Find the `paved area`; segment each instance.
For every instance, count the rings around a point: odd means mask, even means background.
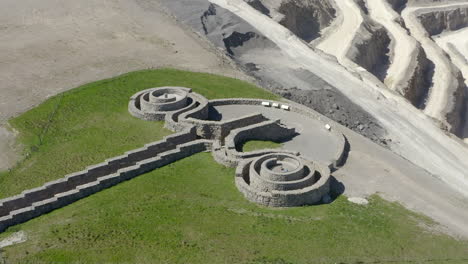
[[[309,119],[305,120],[305,116],[296,113],[274,108],[250,105],[226,105],[224,106],[216,106],[215,108],[222,116],[222,120],[228,120],[254,113],[260,113],[270,119],[280,119],[282,123],[289,127],[296,128],[296,131],[300,134],[289,141],[285,142],[283,148],[290,151],[298,151],[305,157],[311,160],[323,161],[325,164],[329,164],[337,151],[338,145],[338,141],[330,132],[326,130],[322,123],[313,119]]]
[[[367,197],[373,194],[378,193],[389,201],[397,201],[409,209],[426,215],[441,224],[434,229],[456,236],[468,238],[468,199],[451,188],[440,179],[403,158],[376,144],[364,137],[330,120],[326,120],[332,127],[345,135],[350,145],[350,151],[344,165],[332,174],[340,183],[338,189],[342,188],[343,193],[349,197]],[[261,113],[271,119],[280,118],[282,122],[289,126],[298,128],[300,135],[285,143],[283,148],[289,150],[300,151],[305,157],[321,160],[327,159],[334,149],[334,140],[318,121],[293,112],[259,106],[233,105],[217,106],[214,108],[227,120],[244,115],[254,113]]]
[[[367,139],[355,133],[351,133],[343,131],[350,143],[351,149],[345,165],[333,174],[344,186],[344,194],[349,197],[364,197],[377,193],[386,200],[399,202],[410,210],[421,213],[430,217],[441,225],[433,227],[438,231],[448,233],[456,237],[468,238],[468,199],[455,191],[440,179],[388,150],[374,144]]]

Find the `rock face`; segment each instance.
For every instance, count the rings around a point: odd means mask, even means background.
[[[364,23],[359,30],[358,36],[354,38],[353,45],[349,50],[347,55],[350,59],[358,64],[377,77],[381,81],[385,80],[386,72],[390,63],[390,50],[391,40],[385,28],[375,23]]]
[[[427,58],[426,54],[420,45],[418,45],[418,53],[415,60],[412,63],[411,68],[413,68],[412,75],[410,75],[407,86],[397,87],[397,90],[416,107],[422,110],[425,106],[429,90],[432,84],[432,77],[434,73],[434,64]]]
[[[445,9],[437,10],[419,15],[419,19],[421,23],[428,33],[430,35],[436,35],[441,33],[446,30],[454,31],[464,27],[468,26],[468,7],[460,7],[460,8],[444,10]]]
[[[451,109],[447,112],[446,117],[447,123],[450,124],[450,128],[447,128],[447,130],[455,135],[460,137],[463,135],[464,131],[463,131],[467,116],[466,110],[467,100],[467,88],[464,82],[463,75],[459,71],[454,73],[455,76],[452,80],[454,87],[458,87],[452,95],[451,95],[448,109]]]
[[[226,51],[242,68],[256,78],[260,85],[295,102],[305,105],[355,131],[379,144],[386,146],[387,142],[382,139],[386,133],[382,127],[371,115],[355,104],[336,89],[320,78],[308,71],[301,69],[292,69],[283,60],[284,55],[272,41],[260,34],[257,30],[226,10],[204,0],[181,0],[176,2],[167,0],[171,11],[183,21],[201,34],[205,35],[215,46]],[[246,0],[247,3],[263,14],[268,15],[277,20],[285,19],[285,15],[278,12],[282,4],[301,6],[305,5],[323,8],[330,8],[331,4],[327,1],[277,1],[273,0],[251,1]],[[262,53],[274,54],[277,56],[269,57],[265,60]],[[328,23],[332,20],[319,20]],[[331,14],[323,17],[332,18]],[[319,27],[325,27],[324,23]]]
[[[442,128],[458,136],[462,135],[461,128],[464,124],[466,97],[466,88],[459,70],[433,41],[430,36],[447,31],[457,30],[468,25],[468,6],[458,5],[425,5],[432,1],[402,0],[386,0],[389,4],[388,9],[396,12],[386,10],[387,4],[381,5],[368,1],[372,18],[378,21],[382,18],[382,25],[389,30],[388,39],[384,35],[384,30],[379,29],[380,25],[368,26],[369,18],[363,14],[363,27],[357,32],[354,43],[348,53],[348,57],[384,82],[387,87],[399,93],[418,108],[423,110],[427,115],[435,119],[437,124]],[[390,51],[388,56],[384,56],[382,49],[388,43]],[[385,65],[389,60],[391,65],[387,68],[389,75],[384,77]],[[400,69],[404,66],[404,71],[397,70],[397,65]],[[401,52],[405,47],[409,52]],[[377,61],[381,64],[372,64]]]
[[[358,5],[364,13],[364,14],[368,15],[369,11],[368,10],[367,4],[365,0],[354,0]]]
[[[329,1],[320,0],[312,1],[287,0],[282,2],[277,11],[285,16],[278,22],[290,30],[303,40],[309,42],[320,36],[320,31],[330,25],[331,21],[335,18],[335,10]]]
[[[201,19],[201,23],[205,34],[207,34],[211,31],[213,26],[210,25],[209,21],[209,17],[217,15],[216,14],[216,9],[215,5],[211,4],[210,4],[208,8],[202,15],[200,19]]]
[[[273,48],[275,45],[268,39],[262,36],[253,28],[249,26],[241,24],[241,21],[237,19],[234,15],[229,13],[213,4],[209,4],[208,9],[203,12],[199,20],[192,25],[195,29],[202,28],[203,32],[216,46],[221,47],[226,50],[231,57],[237,57],[242,55],[252,49],[264,49]],[[262,10],[263,5],[259,6],[262,2],[256,1],[249,2]]]
[[[206,35],[214,45],[223,49],[245,70],[258,79],[263,86],[292,100],[309,106],[348,127],[382,144],[381,127],[372,117],[347,100],[342,99],[343,95],[333,89],[327,90],[323,81],[300,68],[290,68],[288,63],[282,60],[283,55],[276,45],[257,30],[254,25],[249,25],[232,13],[206,0],[181,0],[178,4],[172,3],[172,11],[199,32]],[[372,82],[384,85],[400,94],[416,107],[425,111],[427,105],[434,107],[429,102],[434,90],[437,70],[437,64],[418,40],[411,43],[410,59],[403,60],[404,77],[394,78],[395,71],[396,59],[395,48],[399,42],[393,31],[372,12],[369,0],[353,0],[358,10],[352,10],[352,17],[361,21],[350,27],[344,34],[354,31],[341,51],[361,78],[368,78]],[[243,0],[259,12],[287,28],[294,34],[309,44],[312,49],[317,49],[316,43],[321,43],[340,28],[344,27],[342,22],[351,10],[339,5],[335,1],[313,0]],[[439,116],[427,114],[441,121],[443,128],[458,135],[459,128],[463,123],[463,111],[465,92],[459,77],[450,83],[458,89],[452,89],[450,99],[445,108],[437,112]],[[466,24],[466,10],[443,10],[436,14],[418,14],[428,32],[432,34],[445,30],[456,29]],[[422,2],[415,0],[387,0],[390,8],[396,10],[394,20],[408,35],[412,35],[406,27],[402,10]],[[265,60],[264,54],[277,54]],[[334,103],[328,104],[326,99],[333,99]],[[436,25],[429,28],[432,20]],[[339,62],[348,68],[348,64]],[[399,44],[400,49],[406,47]],[[349,25],[349,20],[344,25]],[[339,108],[334,108],[335,103]]]
[[[446,106],[442,113],[445,120],[441,119],[438,120],[442,128],[460,137],[464,134],[464,128],[466,120],[467,88],[464,82],[464,79],[460,69],[455,66],[444,51],[436,45],[433,45],[434,49],[441,54],[439,61],[444,61],[446,67],[450,73],[445,73],[444,83],[451,89],[448,92]],[[468,26],[468,6],[459,5],[461,6],[451,6],[435,8],[430,7],[416,11],[416,15],[419,22],[423,29],[425,35],[430,37],[448,31],[453,31]],[[436,72],[439,65],[434,66]],[[434,100],[435,96],[428,99]],[[437,89],[437,87],[431,87],[431,89]]]
[[[269,16],[270,14],[270,10],[266,7],[263,4],[260,0],[246,0],[246,2],[260,12],[264,14]]]
[[[235,47],[243,46],[244,43],[255,37],[259,37],[258,35],[253,32],[240,33],[236,31],[235,31],[228,37],[223,39],[227,52],[231,55],[234,55],[232,48],[237,48]]]
[[[406,7],[408,0],[387,0],[390,5],[391,5],[393,9],[399,13]]]
[[[336,12],[332,1],[316,0],[244,0],[250,5],[262,13],[272,17],[299,37],[305,41],[309,42],[321,36],[321,31],[330,25],[335,18]]]

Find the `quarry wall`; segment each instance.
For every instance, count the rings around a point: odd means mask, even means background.
[[[438,35],[444,31],[454,31],[464,27],[468,26],[468,5],[460,6],[456,8],[429,9],[425,9],[419,12],[418,18],[423,26],[430,36],[434,35]]]

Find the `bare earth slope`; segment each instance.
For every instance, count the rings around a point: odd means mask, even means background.
[[[434,39],[439,46],[449,55],[453,62],[461,71],[465,80],[465,85],[468,86],[468,27],[467,27],[451,32],[443,33],[434,37]],[[463,129],[462,137],[466,139],[464,141],[468,143],[468,123],[465,116],[465,125]],[[468,113],[468,104],[467,104],[465,113]]]
[[[425,93],[424,91],[426,84],[420,80],[424,71],[424,65],[420,65],[424,58],[419,58],[423,55],[420,46],[414,38],[408,34],[398,13],[392,7],[387,0],[366,1],[369,12],[371,18],[381,23],[389,32],[395,44],[393,48],[393,59],[387,72],[385,83],[389,89],[395,90],[411,101],[414,105],[420,105]]]
[[[378,192],[388,199],[399,201],[409,208],[427,215],[448,227],[452,233],[468,236],[466,199],[441,181],[452,181],[452,176],[459,177],[460,182],[464,181],[464,171],[467,165],[460,162],[466,154],[466,149],[458,139],[448,137],[426,116],[398,95],[363,78],[356,72],[349,73],[334,60],[311,48],[309,43],[305,42],[280,25],[272,10],[265,17],[265,9],[239,1],[210,1],[216,5],[211,5],[202,0],[190,1],[167,2],[179,19],[199,30],[202,24],[209,25],[203,33],[221,48],[230,49],[235,60],[250,69],[251,73],[263,79],[267,78],[281,85],[285,82],[293,80],[300,74],[290,70],[299,68],[303,71],[309,71],[315,78],[309,80],[309,85],[302,85],[296,90],[290,89],[286,94],[304,96],[306,100],[300,103],[307,103],[306,91],[314,91],[321,85],[330,90],[334,87],[374,116],[384,125],[393,141],[391,148],[404,157],[430,168],[432,172],[438,170],[435,177],[426,171],[365,140],[348,130],[343,131],[350,141],[351,152],[345,166],[333,174],[344,183],[345,195],[366,195]],[[223,39],[231,39],[234,35],[239,36],[239,42],[223,46]],[[441,144],[434,144],[432,137],[442,140]],[[274,70],[275,75],[264,74]],[[261,1],[268,7],[269,1]],[[451,153],[453,145],[457,153]],[[326,37],[334,33],[331,29]],[[278,65],[285,67],[278,71]],[[235,28],[230,31],[225,28]],[[438,155],[439,150],[444,154]],[[334,111],[339,112],[336,106]],[[450,145],[444,146],[447,141]]]
[[[359,80],[356,76],[348,72],[331,60],[324,59],[307,46],[289,31],[266,16],[262,15],[243,1],[233,0],[212,0],[211,2],[231,11],[249,23],[280,47],[282,51],[290,57],[296,63],[308,69],[334,86],[359,105],[372,114],[382,123],[387,130],[399,143],[391,146],[394,151],[433,173],[442,179],[454,188],[463,193],[468,194],[468,185],[466,171],[468,171],[468,162],[465,158],[468,154],[468,150],[462,142],[447,136],[428,118],[424,114],[420,113],[400,97],[386,90],[378,89],[372,84]]]
[[[468,4],[452,4],[436,5],[429,7],[417,7],[419,6],[405,8],[402,13],[405,23],[414,37],[420,42],[428,57],[435,64],[433,82],[424,111],[427,115],[432,117],[444,123],[448,126],[452,126],[452,132],[460,131],[461,123],[459,115],[460,115],[462,104],[459,100],[463,100],[463,95],[465,92],[466,88],[461,79],[461,75],[459,71],[443,51],[430,37],[430,32],[427,31],[419,17],[423,14],[441,9],[462,8],[467,8]],[[428,23],[436,23],[432,18]]]
[[[351,1],[336,1],[337,7],[341,10],[347,10],[347,12],[342,12],[343,19],[340,27],[337,27],[334,32],[330,32],[328,36],[323,38],[321,42],[315,47],[322,50],[327,53],[334,55],[342,65],[354,67],[355,65],[345,56],[353,40],[356,33],[363,22],[363,18],[359,7],[355,2]]]
[[[134,0],[130,1],[116,0],[59,1],[55,0],[34,1],[30,0],[22,1],[6,0],[0,2],[0,85],[0,170],[5,169],[14,162],[15,156],[11,150],[11,133],[1,125],[9,118],[23,112],[47,98],[65,90],[93,81],[114,76],[135,70],[159,67],[175,67],[197,71],[211,72],[243,79],[247,78],[203,39],[187,30],[163,12],[157,1]]]

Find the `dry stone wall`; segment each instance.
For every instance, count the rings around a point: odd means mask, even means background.
[[[277,207],[289,207],[316,204],[321,202],[323,198],[329,194],[330,188],[330,171],[328,167],[320,164],[315,164],[296,156],[281,154],[267,154],[267,155],[241,163],[237,168],[235,182],[238,188],[248,200],[268,206]]]
[[[266,101],[254,99],[225,99],[209,101],[201,95],[194,93],[190,89],[181,87],[151,88],[131,96],[128,108],[131,115],[146,120],[166,120],[165,126],[177,133],[166,137],[162,140],[150,143],[141,148],[126,152],[124,155],[108,159],[104,162],[88,167],[82,171],[70,174],[58,180],[49,182],[40,187],[24,191],[18,195],[0,200],[0,233],[7,228],[74,202],[104,189],[197,153],[212,150],[215,160],[228,166],[238,166],[236,176],[236,184],[241,192],[250,200],[268,206],[292,206],[317,203],[329,190],[328,184],[330,171],[326,165],[305,161],[298,153],[285,150],[259,150],[245,153],[238,151],[238,147],[248,140],[254,139],[279,141],[293,137],[296,133],[295,129],[286,127],[277,120],[270,120],[261,114],[256,113],[226,121],[218,121],[208,120],[210,107],[222,105],[261,105]],[[259,177],[261,183],[251,186],[246,177],[255,177],[248,168],[258,163],[259,157],[263,157],[260,162],[266,161],[264,157],[273,157],[273,162],[270,158],[268,164],[281,163],[282,157],[298,161],[283,164],[294,164],[305,167],[292,178],[296,180],[285,179],[288,183],[280,181],[262,181],[266,174],[260,172]],[[286,109],[320,120],[321,116],[303,107],[295,107]],[[344,136],[335,131],[330,131],[336,136],[345,142]],[[307,179],[299,183],[293,182],[303,178]],[[283,103],[267,101],[279,105]],[[337,157],[343,154],[338,150]]]
[[[211,141],[205,140],[193,140],[179,145],[175,148],[149,158],[143,155],[140,161],[128,164],[114,172],[105,173],[114,170],[107,169],[119,159],[113,160],[109,163],[100,164],[89,168],[82,172],[71,174],[59,180],[48,183],[41,187],[26,191],[19,195],[11,198],[0,201],[0,205],[2,209],[2,217],[0,217],[0,232],[4,231],[7,227],[21,223],[38,216],[69,204],[97,192],[155,169],[200,152],[211,149]],[[127,156],[142,154],[142,153],[134,152]]]
[[[224,147],[219,140],[214,142],[212,150],[213,156],[216,161],[228,167],[236,167],[243,160],[252,158],[272,153],[284,153],[298,155],[298,153],[285,150],[271,149],[266,149],[247,152],[239,151],[239,148],[246,142],[250,140],[258,140],[279,142],[294,137],[296,134],[295,128],[289,128],[279,123],[279,120],[271,120],[231,130],[229,135],[225,139]]]

